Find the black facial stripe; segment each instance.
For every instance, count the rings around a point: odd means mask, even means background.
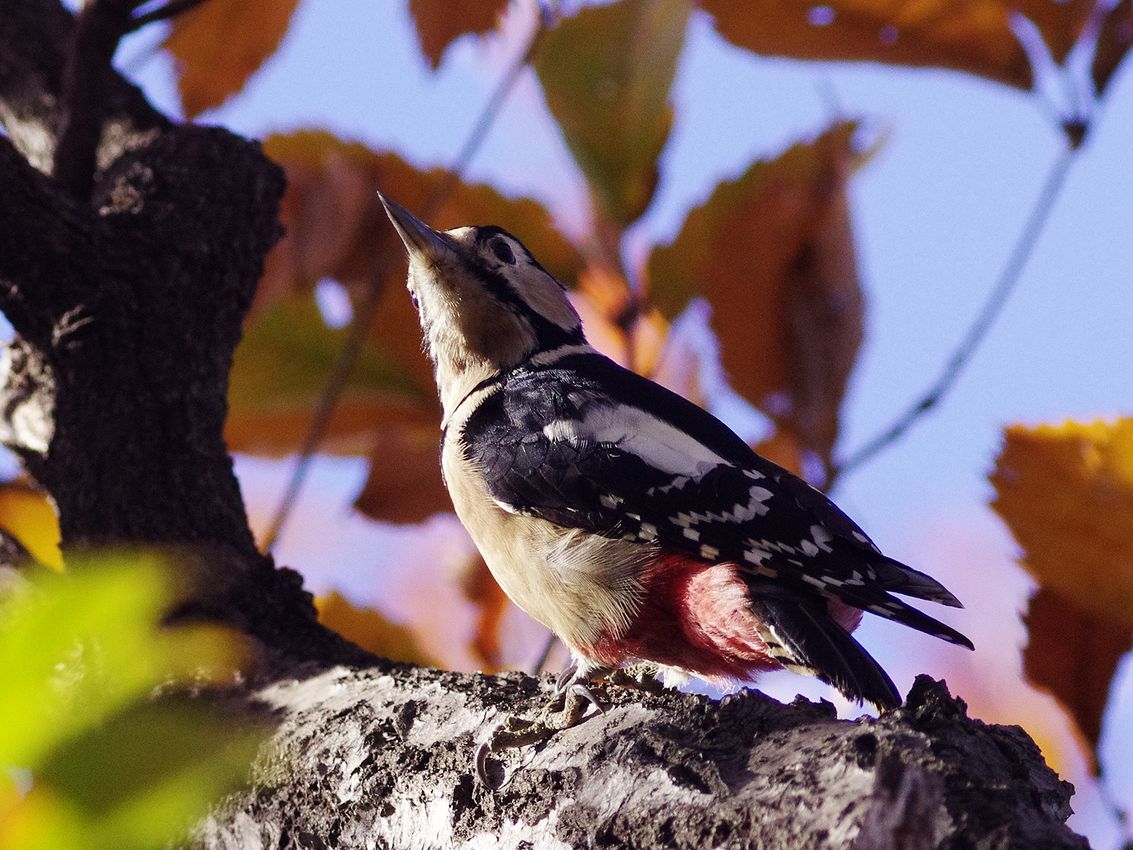
[[[537,350],[544,350],[564,345],[582,344],[585,340],[581,328],[564,329],[528,306],[503,275],[477,265],[472,271],[488,292],[505,306],[524,318],[531,324],[537,339]]]

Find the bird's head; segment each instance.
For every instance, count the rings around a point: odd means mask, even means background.
[[[428,352],[436,368],[438,386],[447,412],[451,402],[484,378],[520,365],[538,353],[568,345],[585,345],[580,318],[569,301],[564,286],[548,273],[518,239],[497,226],[467,226],[445,231],[434,230],[407,210],[379,193],[387,213],[408,252],[409,266],[407,286],[418,312]]]

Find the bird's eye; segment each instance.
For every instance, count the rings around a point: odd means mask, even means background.
[[[516,261],[514,253],[510,245],[504,239],[498,238],[491,241],[490,247],[492,251],[498,259],[505,263],[514,265]]]

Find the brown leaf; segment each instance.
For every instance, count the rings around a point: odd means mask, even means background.
[[[192,118],[207,109],[219,106],[229,97],[242,89],[248,79],[278,47],[287,30],[299,0],[268,0],[252,3],[245,0],[209,0],[195,8],[174,18],[163,45],[172,55],[179,73],[178,87],[185,116]]]
[[[347,599],[336,592],[315,600],[319,622],[364,649],[390,660],[435,667],[438,663],[423,651],[411,629],[387,620],[378,610],[354,607]]]
[[[422,51],[434,70],[439,66],[442,55],[452,41],[466,33],[484,34],[494,28],[498,19],[507,7],[509,0],[410,0],[409,5]]]
[[[625,0],[605,6],[585,8],[546,35],[534,62],[550,111],[558,123],[575,160],[586,177],[601,216],[620,229],[637,219],[650,203],[658,180],[657,159],[668,137],[672,121],[669,94],[690,13],[689,0]]]
[[[415,427],[439,421],[432,369],[422,351],[420,326],[404,285],[406,272],[404,250],[376,199],[379,187],[409,208],[424,215],[427,201],[452,179],[445,170],[419,171],[393,154],[375,152],[360,144],[345,142],[322,130],[270,136],[264,149],[285,167],[289,180],[281,215],[287,234],[270,254],[244,340],[237,352],[228,435],[234,448],[259,451],[294,451],[306,428],[346,332],[328,329],[318,316],[308,290],[320,279],[333,278],[351,287],[355,295],[377,275],[383,286],[370,338],[331,423],[329,450],[369,453],[371,435],[386,425]],[[569,282],[583,264],[576,248],[552,227],[550,214],[533,200],[505,198],[489,187],[455,182],[430,219],[439,228],[478,223],[496,223],[517,234],[550,271]]]
[[[1111,683],[1121,657],[1133,647],[1133,628],[1116,626],[1112,621],[1082,609],[1075,601],[1048,587],[1041,587],[1031,599],[1024,620],[1030,637],[1023,653],[1024,672],[1031,683],[1052,693],[1070,714],[1086,745],[1082,750],[1087,754],[1093,773],[1098,774],[1097,748]]]
[[[1025,89],[1033,84],[1033,71],[1022,47],[1012,30],[1010,16],[1016,9],[1035,22],[1056,61],[1061,62],[1084,29],[1094,0],[1074,0],[1058,3],[1047,0],[925,0],[915,3],[895,3],[890,0],[831,0],[821,3],[797,0],[700,0],[702,6],[715,17],[717,30],[732,43],[763,54],[817,60],[862,60],[902,65],[942,67],[978,75]]]
[[[297,292],[275,301],[246,320],[243,339],[238,347],[230,375],[229,408],[225,434],[230,449],[271,455],[297,451],[310,427],[316,406],[347,332],[343,329],[333,329],[324,324],[310,292]],[[346,454],[368,454],[375,432],[388,427],[420,426],[437,422],[438,411],[430,373],[422,377],[389,355],[367,345],[356,362],[330,422],[321,450]]]
[[[1114,665],[1108,659],[1127,647],[1133,630],[1133,419],[1127,418],[1111,423],[1066,423],[1060,426],[1010,427],[991,479],[997,492],[992,506],[1005,521],[1024,552],[1020,563],[1038,581],[1040,589],[1028,618],[1031,634],[1025,663],[1036,684],[1050,689],[1069,710],[1091,744],[1096,744],[1097,732]],[[1065,655],[1077,656],[1077,665],[1068,661]]]
[[[735,389],[767,412],[780,427],[789,429],[805,447],[828,462],[837,435],[840,403],[862,338],[863,308],[844,187],[849,173],[859,158],[851,142],[856,125],[844,122],[810,143],[798,144],[773,161],[755,163],[740,179],[718,186],[706,204],[692,211],[674,243],[654,250],[648,262],[648,286],[652,299],[669,316],[681,311],[693,295],[702,294],[712,306],[712,326],[720,339],[723,364]]]
[[[478,613],[471,647],[474,653],[484,666],[484,672],[497,672],[501,667],[501,643],[500,626],[509,602],[508,598],[495,580],[482,557],[477,553],[470,560],[462,572],[459,580],[461,591],[465,598],[477,607]]]
[[[1091,72],[1096,90],[1099,96],[1103,95],[1112,77],[1133,45],[1133,0],[1121,0],[1105,17],[1099,35]]]
[[[453,510],[441,477],[439,462],[439,428],[434,421],[423,426],[387,427],[376,433],[373,443],[369,476],[365,485],[355,502],[355,508],[376,520],[399,523],[417,523],[439,512]]]

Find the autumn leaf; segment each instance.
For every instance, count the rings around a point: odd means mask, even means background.
[[[179,74],[178,87],[183,109],[189,119],[206,110],[218,106],[243,88],[246,82],[277,49],[287,30],[299,0],[269,0],[253,3],[242,0],[210,0],[174,18],[163,46],[172,56]]]
[[[547,34],[534,63],[550,109],[590,187],[601,215],[618,228],[637,220],[650,203],[658,180],[657,159],[667,139],[673,119],[669,95],[690,11],[688,0],[626,0],[606,6],[585,8]]]
[[[41,492],[25,484],[17,482],[7,482],[0,486],[0,527],[18,541],[31,556],[41,563],[57,570],[63,569],[63,562],[60,547],[60,532],[57,514],[46,496]]]
[[[452,510],[452,504],[441,478],[439,455],[440,432],[436,421],[431,421],[420,427],[405,426],[397,428],[386,428],[375,434],[371,449],[369,477],[355,502],[355,508],[373,519],[397,523],[418,523],[439,512]]]
[[[1121,0],[1106,15],[1099,33],[1096,51],[1091,71],[1096,91],[1100,97],[1105,91],[1112,77],[1133,45],[1133,0]]]
[[[863,305],[844,186],[851,171],[864,157],[853,149],[854,123],[842,123],[811,142],[795,145],[775,160],[757,162],[739,179],[719,185],[705,204],[691,212],[673,244],[655,249],[648,261],[648,289],[653,302],[667,315],[676,315],[695,294],[705,297],[712,307],[712,325],[720,340],[723,365],[734,388],[769,414],[780,427],[787,427],[804,446],[828,463],[838,432],[839,408],[863,333]]]
[[[347,332],[326,326],[310,292],[298,292],[279,300],[247,319],[244,336],[236,352],[230,377],[229,414],[226,424],[226,440],[232,450],[269,454],[296,452],[309,429],[315,408]],[[321,449],[335,453],[369,454],[375,433],[383,428],[419,426],[436,421],[437,409],[431,375],[417,376],[402,363],[370,345],[364,348],[350,375],[327,431],[327,438]]]
[[[1030,682],[1054,694],[1073,718],[1092,771],[1098,774],[1097,746],[1102,732],[1102,721],[1112,680],[1121,657],[1133,647],[1133,627],[1116,627],[1108,620],[1084,608],[1075,600],[1047,587],[1040,587],[1030,601],[1024,620],[1030,638],[1024,652],[1024,673]]]
[[[356,607],[340,594],[334,592],[315,599],[319,622],[366,650],[382,657],[395,661],[435,667],[438,663],[423,651],[411,629],[388,620],[377,610]]]
[[[439,66],[443,53],[456,38],[466,33],[484,34],[493,29],[497,21],[507,7],[509,0],[410,0],[409,9],[414,21],[418,38],[422,51],[434,70]]]
[[[281,215],[287,234],[269,256],[262,287],[271,292],[310,285],[327,276],[348,285],[363,284],[385,258],[388,262],[390,279],[402,288],[405,274],[404,251],[376,197],[378,189],[439,229],[475,224],[497,224],[515,234],[553,275],[566,282],[573,281],[583,263],[578,251],[554,226],[549,211],[530,198],[509,199],[487,185],[465,183],[441,167],[422,172],[393,153],[374,151],[359,143],[344,141],[322,130],[300,130],[292,133],[272,135],[264,141],[265,152],[284,167],[289,182]]]
[[[484,672],[497,672],[501,667],[501,638],[500,629],[504,613],[509,605],[508,598],[491,573],[481,555],[477,553],[468,560],[459,577],[459,583],[463,596],[477,608],[476,626],[471,643],[472,652],[482,664]]]
[[[991,478],[997,492],[992,506],[1005,521],[1022,550],[1021,563],[1040,585],[1027,620],[1031,636],[1023,658],[1030,681],[1051,691],[1071,713],[1091,747],[1096,749],[1106,698],[1119,655],[1129,649],[1133,635],[1133,418],[1113,422],[1078,423],[1030,428],[1015,425],[1006,430],[1006,441]]]
[[[1093,7],[1093,0],[1054,2],[1050,0],[967,0],[961,4],[947,0],[928,0],[916,3],[894,3],[889,0],[831,0],[821,3],[799,0],[700,0],[701,5],[715,18],[717,30],[730,42],[758,53],[813,60],[861,60],[903,65],[941,67],[974,74],[1024,89],[1033,85],[1033,72],[1025,52],[1012,28],[1011,15],[1016,11],[1033,20],[1056,62],[1062,62],[1081,34]]]

